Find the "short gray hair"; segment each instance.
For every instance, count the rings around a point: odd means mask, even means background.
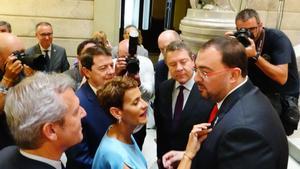
[[[64,74],[48,74],[40,72],[36,72],[33,76],[26,78],[14,87],[10,88],[7,94],[4,108],[7,119],[8,126],[14,138],[17,145],[21,148],[29,149],[33,149],[37,148],[43,143],[41,138],[42,134],[41,129],[45,123],[50,122],[59,122],[64,123],[64,117],[67,107],[64,101],[61,97],[60,94],[67,90],[69,88],[74,88],[75,83],[71,78]]]

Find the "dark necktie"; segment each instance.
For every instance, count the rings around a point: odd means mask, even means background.
[[[44,50],[45,54],[45,70],[48,71],[50,63],[50,59],[49,54],[48,55],[49,50]]]
[[[217,104],[216,103],[212,110],[210,114],[210,116],[208,122],[209,123],[211,123],[216,117],[218,110]]]
[[[177,127],[180,117],[183,107],[184,98],[183,91],[185,88],[185,87],[181,85],[177,88],[179,88],[179,93],[177,97],[174,111],[173,126],[173,128],[177,128]]]
[[[65,169],[65,168],[62,162],[61,163],[61,169]]]

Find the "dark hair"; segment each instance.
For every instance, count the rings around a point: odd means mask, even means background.
[[[222,63],[230,68],[239,67],[241,70],[242,77],[245,77],[247,74],[247,64],[248,62],[244,46],[240,43],[237,39],[228,37],[216,37],[203,44],[200,49],[200,51],[202,51],[208,48],[212,47],[214,48],[221,53],[222,57]]]
[[[106,56],[111,57],[111,55],[110,51],[106,48],[102,46],[94,46],[96,47],[91,47],[85,50],[81,56],[81,57],[80,61],[82,66],[90,70],[91,70],[91,68],[94,63],[93,61],[95,56],[99,55],[103,55]]]
[[[77,46],[77,54],[78,56],[81,55],[83,49],[87,44],[92,43],[96,45],[94,46],[99,46],[100,45],[99,42],[95,41],[97,40],[92,39],[88,39],[83,41]]]
[[[115,123],[116,119],[111,115],[109,110],[111,107],[115,107],[120,109],[122,110],[123,109],[124,97],[126,91],[130,89],[138,87],[138,85],[137,81],[129,77],[125,76],[118,76],[109,81],[105,83],[103,87],[98,90],[97,95],[98,100],[101,106],[114,120]]]
[[[235,22],[239,21],[237,20],[242,20],[244,22],[254,17],[256,19],[257,23],[260,23],[260,19],[259,14],[253,9],[247,8],[243,10],[238,13],[235,19]]]
[[[36,27],[36,31],[38,27],[42,25],[53,27],[52,26],[49,22],[39,22],[38,24],[37,22],[35,29]]]
[[[11,27],[10,23],[9,23],[5,21],[0,21],[0,26],[6,26],[10,34],[12,30],[11,31]]]
[[[184,50],[188,52],[189,57],[193,60],[194,60],[192,52],[188,46],[182,41],[174,41],[170,43],[166,48],[166,56],[168,52],[172,52],[180,50]],[[164,58],[167,59],[167,58],[168,57]]]

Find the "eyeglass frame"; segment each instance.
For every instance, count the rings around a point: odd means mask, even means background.
[[[247,28],[243,27],[238,29],[236,26],[236,29],[238,32],[239,30],[245,28],[243,29],[247,29],[251,32],[258,31],[256,30],[260,27],[261,23],[260,21],[258,24],[257,22],[257,26]]]
[[[53,32],[51,33],[40,33],[39,35],[43,37],[49,36],[53,36]]]
[[[194,71],[195,71],[197,75],[199,71],[199,73],[200,77],[204,79],[208,79],[210,77],[218,74],[224,72],[234,69],[235,68],[226,68],[216,71],[209,72],[203,71],[201,71],[201,68],[194,67]]]

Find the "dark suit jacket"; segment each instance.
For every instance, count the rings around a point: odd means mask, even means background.
[[[15,146],[10,146],[5,148],[0,151],[0,168],[3,169],[56,169],[50,165],[49,164],[34,160],[28,158],[19,153],[19,149]]]
[[[160,158],[167,152],[171,150],[185,150],[188,139],[188,136],[194,124],[196,124],[208,121],[209,115],[212,108],[214,105],[201,97],[196,84],[194,84],[181,115],[177,129],[173,130],[172,127],[172,92],[175,84],[175,80],[171,79],[163,82],[160,86],[158,91],[156,91],[156,96],[154,105],[155,119],[157,130],[157,157]]]
[[[255,88],[252,83],[249,81],[229,95],[224,101],[221,106],[218,115],[218,119],[212,131],[202,145],[200,150],[193,161],[192,166],[193,169],[257,169],[287,169],[288,153],[288,148],[286,136],[278,116],[271,104],[256,86]]]
[[[45,71],[50,72],[54,71],[60,73],[65,71],[69,69],[69,62],[68,62],[66,53],[65,49],[57,45],[53,44],[52,45],[51,52],[49,69]],[[29,56],[33,56],[37,54],[43,54],[40,48],[39,44],[36,45],[30,48],[26,49],[25,53],[29,55]]]
[[[79,69],[79,65],[78,62],[74,64],[73,67],[64,72],[64,73],[68,75],[72,78],[73,78],[73,79],[76,83],[76,89],[78,89],[79,88],[83,78],[80,73]]]
[[[5,147],[11,145],[15,145],[13,138],[9,130],[8,125],[6,119],[6,117],[5,112],[0,112],[0,150]]]
[[[165,60],[161,60],[159,61],[154,65],[155,77],[155,91],[157,91],[159,87],[160,83],[161,83],[166,80],[168,79],[168,71],[169,71],[167,66],[164,61]]]
[[[76,93],[80,101],[80,105],[84,108],[87,113],[86,117],[82,118],[83,138],[82,142],[76,145],[69,149],[66,153],[68,159],[67,164],[67,169],[90,169],[92,166],[93,159],[98,146],[108,127],[112,124],[112,120],[101,107],[99,103],[95,94],[88,83],[86,81],[80,88]]]

